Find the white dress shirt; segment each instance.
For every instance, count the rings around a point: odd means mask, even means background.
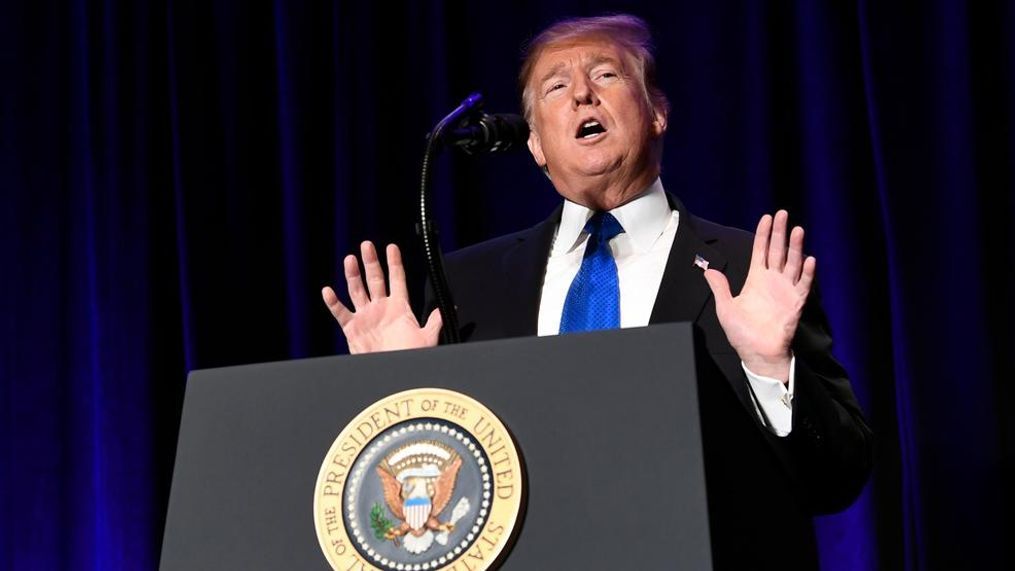
[[[679,213],[671,208],[658,177],[638,198],[610,211],[625,231],[610,240],[609,244],[617,266],[620,297],[620,327],[624,328],[648,325],[679,223]],[[565,199],[561,220],[554,237],[544,277],[538,319],[538,336],[558,334],[564,304],[571,284],[581,265],[588,237],[583,227],[595,212]],[[777,379],[756,375],[742,364],[752,390],[755,409],[761,419],[767,418],[774,433],[780,436],[787,436],[791,430],[795,359],[791,362],[788,387]]]

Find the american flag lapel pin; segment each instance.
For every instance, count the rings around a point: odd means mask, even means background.
[[[694,265],[704,270],[708,270],[709,262],[699,254],[695,254]]]

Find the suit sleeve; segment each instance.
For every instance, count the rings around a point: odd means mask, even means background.
[[[869,477],[873,460],[873,435],[864,418],[850,385],[845,369],[834,358],[831,352],[832,342],[825,315],[820,306],[818,292],[815,287],[807,303],[793,343],[796,360],[792,431],[781,445],[786,447],[806,503],[813,513],[828,513],[842,510],[855,500]]]

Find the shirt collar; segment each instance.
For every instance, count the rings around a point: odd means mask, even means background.
[[[656,178],[654,182],[636,198],[610,211],[628,234],[636,252],[647,252],[663,232],[673,213],[660,180]],[[585,224],[595,212],[586,207],[565,199],[561,218],[553,248],[553,253],[558,254],[570,251],[579,245]]]

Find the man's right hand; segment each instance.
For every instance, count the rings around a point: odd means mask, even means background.
[[[361,243],[361,254],[366,275],[365,286],[355,255],[349,255],[344,260],[344,269],[349,295],[355,310],[351,311],[341,302],[331,287],[323,287],[322,294],[324,301],[342,329],[352,354],[436,346],[442,323],[441,315],[436,309],[430,314],[425,325],[421,328],[410,307],[404,269],[399,249],[395,244],[389,244],[386,251],[390,284],[390,296],[387,291],[383,271],[374,246],[370,241]]]

